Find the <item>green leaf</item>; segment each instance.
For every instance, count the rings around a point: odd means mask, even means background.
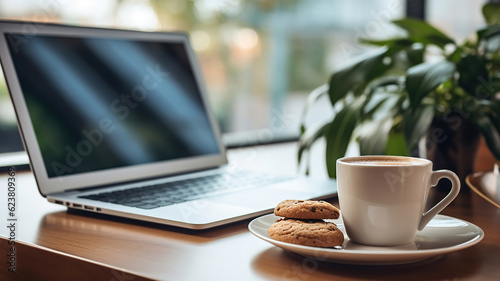
[[[329,86],[329,95],[332,106],[338,101],[346,96],[350,91],[360,91],[356,89],[361,85],[364,87],[370,81],[376,77],[381,75],[391,67],[390,63],[384,63],[383,61],[386,56],[387,48],[381,48],[374,53],[362,58],[354,63],[336,72],[331,76]]]
[[[407,18],[403,19],[393,21],[393,23],[400,27],[404,29],[408,32],[408,38],[416,42],[419,42],[425,44],[432,44],[444,48],[445,45],[450,43],[455,44],[453,40],[443,33],[428,23],[424,21],[412,18]]]
[[[358,119],[359,107],[352,104],[349,104],[342,109],[334,118],[326,132],[326,164],[328,173],[330,178],[336,178],[336,160],[344,156],[352,136],[352,134],[357,125]]]
[[[484,46],[485,44],[485,52],[488,53],[492,53],[497,52],[500,48],[500,24],[493,24],[495,25],[490,25],[484,28],[477,31],[478,41],[485,41]]]
[[[498,34],[498,35],[490,37],[486,42],[485,52],[488,53],[493,53],[497,52],[500,48],[500,34]]]
[[[447,60],[448,60],[455,63],[459,62],[461,59],[465,50],[464,49],[462,46],[458,46],[451,54],[447,56]]]
[[[483,6],[482,11],[484,17],[486,21],[489,25],[498,24],[500,23],[500,6],[496,4],[488,3]]]
[[[384,76],[376,79],[372,82],[367,85],[369,91],[365,96],[366,98],[361,106],[361,110],[360,114],[361,120],[367,120],[373,118],[375,113],[382,107],[391,96],[393,96],[395,91],[391,88],[390,90],[386,87],[390,86],[396,89],[401,92],[404,86],[401,82],[401,76]]]
[[[500,24],[496,23],[496,24],[489,25],[486,27],[477,31],[478,42],[479,41],[485,41],[484,46],[485,44],[485,52],[488,53],[493,53],[497,52],[500,48]]]
[[[484,60],[477,57],[477,56],[469,54],[463,57],[457,64],[457,70],[460,75],[458,81],[459,86],[472,95],[476,95],[476,91],[480,91],[481,89],[486,90],[486,88],[482,85],[487,81],[489,81],[488,72],[485,66]]]
[[[404,134],[401,132],[393,132],[391,131],[388,138],[386,150],[386,155],[407,156],[409,155],[407,148]]]
[[[389,118],[385,118],[380,120],[373,121],[363,127],[363,130],[359,137],[360,153],[362,155],[381,155],[385,154],[386,150],[389,133],[391,129],[393,124],[393,119],[391,115]]]
[[[429,63],[425,63],[417,65],[408,69],[406,79],[406,89],[409,95],[411,108],[417,108],[424,97],[444,82],[451,78],[454,72],[455,68],[453,63],[444,60],[433,64]]]
[[[301,162],[303,153],[309,150],[313,143],[318,139],[324,135],[326,131],[329,126],[329,124],[321,124],[324,122],[321,122],[313,125],[303,133],[300,137],[298,141],[298,163],[300,164]]]
[[[429,129],[431,124],[434,117],[434,105],[423,105],[413,110],[409,110],[404,113],[402,125],[406,146],[407,151],[411,152],[422,136],[426,134]]]
[[[500,122],[497,118],[493,119],[491,115],[489,116],[479,111],[474,111],[476,112],[472,112],[470,120],[472,121],[479,130],[483,136],[488,147],[491,152],[497,160],[500,160],[500,133],[496,125]]]
[[[500,132],[500,101],[481,100],[480,102],[486,102],[488,103],[488,107],[491,111],[490,112],[494,115],[498,122],[497,124]]]
[[[493,125],[494,125],[498,132],[500,132],[500,101],[483,100],[479,100],[478,104],[482,105],[486,105],[484,107],[486,114],[490,119]]]
[[[374,114],[382,107],[387,100],[389,100],[389,97],[384,97],[377,101],[375,101],[375,97],[367,101],[364,105],[361,114],[362,119],[365,120],[373,118]]]
[[[500,34],[500,24],[493,24],[495,25],[490,25],[482,29],[479,29],[477,32],[478,40],[488,39],[499,34]]]
[[[329,126],[330,123],[319,126],[319,127],[315,126],[306,131],[304,135],[299,138],[298,157],[299,171],[301,166],[300,165],[304,154],[306,154],[305,174],[308,175],[310,166],[310,158],[308,154],[309,150],[316,140],[323,136]]]
[[[323,85],[318,87],[311,92],[308,96],[301,115],[300,120],[300,134],[302,135],[306,131],[305,120],[306,117],[310,107],[320,98],[324,95],[328,93],[328,86],[329,85],[325,84]]]
[[[374,40],[362,38],[361,40],[360,38],[360,43],[372,45],[381,47],[386,46],[399,48],[403,48],[410,47],[414,42],[411,40],[407,38],[396,38],[384,40]]]
[[[425,48],[421,47],[415,47],[410,49],[409,48],[406,52],[406,55],[410,64],[410,66],[414,66],[423,63],[424,61]]]
[[[495,114],[487,113],[488,118],[489,117],[492,124],[496,129],[498,133],[499,132],[500,134],[500,116],[497,114]]]

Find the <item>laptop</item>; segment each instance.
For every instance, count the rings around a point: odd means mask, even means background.
[[[334,196],[337,191],[335,181],[331,180],[231,169],[226,157],[226,152],[217,123],[208,101],[204,82],[187,34],[180,32],[147,32],[79,27],[39,23],[0,21],[0,58],[24,143],[40,194],[50,202],[75,209],[194,229],[205,229],[269,213],[276,204],[285,199],[319,199]]]

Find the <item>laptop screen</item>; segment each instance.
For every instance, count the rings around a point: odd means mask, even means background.
[[[29,42],[25,43],[26,37],[20,34],[6,34],[6,39],[26,103],[49,178],[161,161],[179,159],[220,153],[218,145],[188,58],[184,44],[180,43],[117,39],[35,35],[29,36]]]

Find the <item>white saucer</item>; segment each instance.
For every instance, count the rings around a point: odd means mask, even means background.
[[[345,233],[344,225],[341,219],[337,220],[328,220],[337,224],[337,226],[344,234],[345,240],[342,246],[337,248],[322,248],[305,246],[288,243],[275,240],[269,237],[267,230],[279,217],[271,214],[254,219],[250,222],[248,228],[255,236],[284,249],[306,257],[313,258],[319,261],[327,261],[348,264],[369,264],[373,265],[390,264],[399,264],[415,262],[462,249],[475,245],[483,239],[484,233],[481,228],[471,223],[451,217],[442,215],[438,215],[430,221],[423,231],[417,231],[414,242],[402,246],[386,247],[381,247],[367,246],[350,242]]]

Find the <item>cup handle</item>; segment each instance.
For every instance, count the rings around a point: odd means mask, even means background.
[[[451,181],[452,185],[451,191],[438,203],[429,210],[423,214],[421,219],[419,223],[418,230],[420,231],[426,226],[428,222],[440,212],[447,206],[456,198],[459,193],[460,189],[460,181],[457,175],[451,171],[447,170],[438,170],[433,172],[431,176],[431,187],[435,187],[441,178],[447,178]]]

